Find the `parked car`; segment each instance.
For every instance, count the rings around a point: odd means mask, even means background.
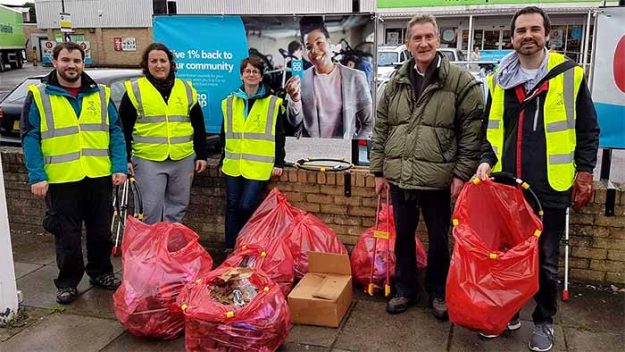
[[[23,106],[28,90],[28,86],[32,84],[37,84],[45,82],[47,75],[40,75],[27,78],[10,92],[0,103],[0,134],[4,137],[12,137],[10,142],[19,143],[20,125],[20,119],[22,112]],[[140,77],[143,73],[138,69],[94,69],[85,71],[85,72],[98,83],[108,85],[111,89],[111,99],[118,109],[122,97],[125,92],[124,81]]]
[[[382,46],[378,47],[377,56],[377,72],[376,77],[379,82],[388,80],[390,76],[397,66],[410,59],[412,56],[410,52],[404,44],[399,46]]]

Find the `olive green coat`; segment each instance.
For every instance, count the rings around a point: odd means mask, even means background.
[[[431,64],[438,65],[438,74],[422,92],[417,101],[415,96],[409,75],[415,64],[414,59],[404,64],[387,84],[378,105],[373,136],[373,142],[370,160],[371,171],[378,176],[383,175],[389,182],[405,189],[435,190],[449,188],[453,177],[467,181],[475,173],[480,157],[480,145],[483,137],[482,124],[484,107],[480,84],[469,72],[455,65],[451,65],[447,59],[439,55]]]

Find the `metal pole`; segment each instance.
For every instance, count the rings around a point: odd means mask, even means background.
[[[1,161],[0,164],[0,192],[0,327],[17,317],[19,305],[18,294],[16,284],[11,241],[5,192],[4,178]]]
[[[585,44],[584,43],[583,58],[582,63],[584,71],[585,72],[587,73],[588,53],[589,44],[590,32],[590,23],[591,19],[592,11],[588,11],[586,27]]]
[[[64,0],[61,0],[62,10],[63,13],[65,13],[65,9]]]
[[[472,59],[471,59],[473,47],[473,42],[474,38],[473,33],[473,15],[469,15],[469,27],[468,38],[467,55],[469,64],[471,63]]]
[[[600,173],[600,180],[609,180],[610,174],[611,165],[612,153],[612,149],[603,149],[601,166]]]

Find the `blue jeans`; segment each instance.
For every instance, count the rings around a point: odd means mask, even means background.
[[[226,204],[225,227],[225,242],[226,248],[234,248],[237,237],[240,231],[249,219],[259,204],[266,187],[267,181],[250,180],[241,176],[235,177],[224,175],[226,187]]]

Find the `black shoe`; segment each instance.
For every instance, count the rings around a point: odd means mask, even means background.
[[[107,273],[96,277],[90,278],[90,283],[95,286],[105,289],[110,290],[116,290],[120,286],[121,282],[113,273]]]
[[[418,301],[418,296],[414,297],[404,297],[398,294],[397,294],[387,302],[386,311],[390,314],[397,314],[405,312],[409,306],[416,304]]]
[[[78,298],[78,292],[76,288],[61,288],[57,290],[56,297],[56,302],[60,304],[68,304],[72,302]]]
[[[445,300],[443,299],[438,298],[434,298],[431,302],[432,309],[432,313],[434,316],[436,318],[443,321],[447,321],[448,319],[448,312]]]

